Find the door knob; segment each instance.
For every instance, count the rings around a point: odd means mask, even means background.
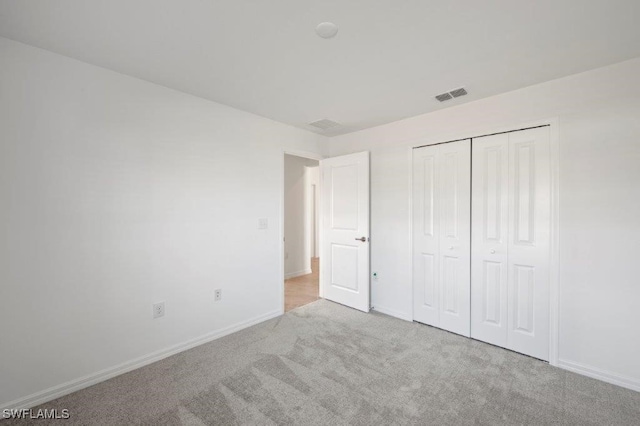
[[[496,253],[494,249],[490,250],[491,255],[492,254],[495,254]]]
[[[356,238],[354,239],[362,242],[366,242],[367,240],[367,238],[363,236],[364,237],[358,238]]]

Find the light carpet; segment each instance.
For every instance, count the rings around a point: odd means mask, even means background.
[[[555,368],[541,361],[427,326],[400,320],[377,313],[365,314],[322,299],[276,318],[48,403],[38,408],[69,409],[72,418],[59,424],[233,425],[239,424],[324,425],[369,425],[422,424],[426,425],[515,424],[638,425],[640,421],[640,393],[625,389]],[[6,425],[22,423],[7,420]]]

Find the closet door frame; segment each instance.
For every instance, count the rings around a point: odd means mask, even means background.
[[[409,184],[409,246],[411,275],[413,278],[413,150],[424,146],[467,139],[477,138],[485,135],[510,132],[543,126],[549,126],[551,197],[550,255],[549,264],[549,365],[558,366],[562,363],[559,357],[559,313],[561,301],[559,291],[560,282],[559,277],[559,145],[559,119],[555,117],[545,119],[536,121],[504,126],[493,126],[489,125],[469,131],[462,131],[447,138],[421,138],[408,141],[407,160]],[[411,319],[413,319],[413,287],[411,293]]]

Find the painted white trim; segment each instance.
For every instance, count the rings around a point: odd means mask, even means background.
[[[558,122],[558,117],[548,117],[544,119],[518,123],[511,125],[496,126],[492,125],[488,125],[478,126],[474,128],[476,130],[465,130],[464,133],[458,133],[452,132],[426,136],[422,136],[398,141],[397,145],[402,145],[407,144],[412,149],[424,146],[436,144],[451,141],[478,138],[484,135],[499,133],[511,132],[516,130],[547,125],[553,125]]]
[[[315,254],[320,258],[324,240],[323,233],[324,225],[323,208],[324,197],[322,196],[323,192],[323,174],[322,161],[319,161],[318,178],[318,185],[316,189],[317,199],[317,203],[316,210],[318,213],[317,221],[318,219],[318,252]],[[322,259],[320,259],[320,264],[318,268],[319,284],[319,297],[324,299],[324,277],[322,265]]]
[[[410,314],[403,312],[398,311],[380,306],[377,305],[372,307],[373,311],[377,312],[397,318],[403,320],[407,321],[412,322],[413,320],[412,314]]]
[[[572,372],[596,379],[632,390],[640,392],[640,381],[635,379],[626,377],[607,371],[575,362],[559,359],[557,365],[559,367]]]
[[[285,150],[284,150],[284,154],[289,155],[305,158],[319,161],[325,158],[323,155],[308,151]]]
[[[151,353],[103,370],[85,376],[6,403],[0,406],[0,411],[7,409],[27,409],[69,394],[155,362],[176,354],[201,345],[281,315],[280,309],[227,327],[161,350]]]
[[[302,270],[285,274],[285,279],[289,279],[301,276],[307,275],[312,273],[312,269],[310,268]]]
[[[304,266],[305,270],[311,269],[310,232],[310,205],[309,174],[309,166],[304,165],[303,170],[303,241],[303,245],[302,249],[304,254],[303,255]]]
[[[409,178],[408,176],[409,186],[408,215],[409,221],[409,240],[410,268],[411,285],[410,286],[411,296],[410,321],[414,321],[415,317],[414,308],[414,291],[413,287],[414,277],[414,264],[413,241],[413,202],[414,204],[413,195],[413,154],[414,146],[410,146],[408,150],[408,162]]]
[[[320,229],[317,223],[319,213],[317,210],[320,195],[318,193],[319,182],[312,183],[311,173],[315,171],[319,177],[319,160],[316,166],[304,166],[304,214],[304,268],[311,269],[311,259],[320,256],[316,249],[318,236],[315,231]]]
[[[550,127],[550,160],[551,182],[551,221],[549,278],[549,363],[553,366],[558,366],[559,356],[559,333],[560,323],[559,319],[560,307],[560,257],[559,244],[560,240],[559,235],[560,211],[560,158],[559,153],[560,137],[559,120],[557,117],[548,120]]]
[[[559,248],[559,195],[560,187],[559,178],[560,174],[559,167],[560,121],[558,117],[552,117],[546,119],[495,128],[491,127],[477,129],[462,135],[450,134],[446,136],[422,137],[409,140],[410,145],[409,150],[410,189],[409,193],[410,219],[410,252],[413,259],[413,246],[412,242],[413,228],[412,206],[413,202],[413,166],[412,155],[413,149],[422,146],[435,144],[452,140],[472,139],[484,134],[506,132],[545,125],[550,125],[551,194],[551,236],[550,261],[549,340],[549,363],[554,366],[559,366],[559,317],[560,307]],[[411,274],[413,287],[413,265],[411,261]]]

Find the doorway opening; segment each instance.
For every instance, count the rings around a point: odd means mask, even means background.
[[[319,299],[319,269],[320,265],[319,228],[319,195],[319,161],[294,155],[284,154],[284,265],[284,311],[286,312],[315,301]]]

